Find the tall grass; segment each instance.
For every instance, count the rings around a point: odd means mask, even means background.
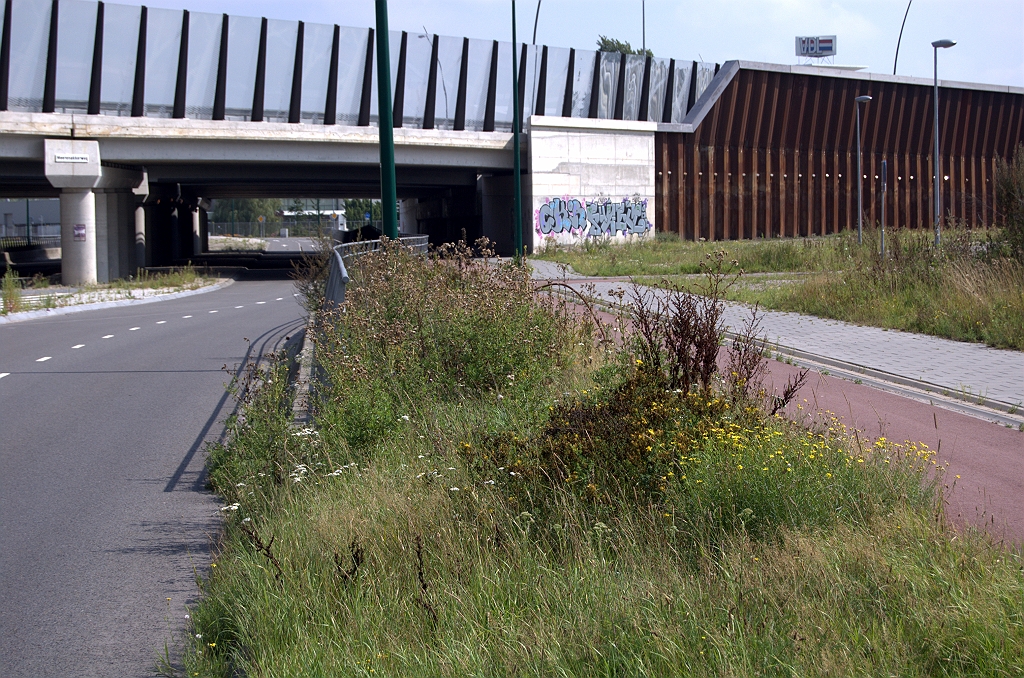
[[[931,236],[927,233],[896,231],[889,235],[888,258],[875,257],[869,264],[834,272],[824,272],[809,276],[797,284],[763,289],[740,297],[770,307],[877,326],[929,334],[965,341],[978,341],[997,347],[1024,350],[1024,264],[1012,258],[987,255],[990,243],[974,241],[966,230],[948,230],[944,250],[935,252],[930,245]]]
[[[15,270],[9,267],[0,281],[0,292],[2,292],[2,310],[4,314],[18,312],[22,307],[22,290],[20,281]]]
[[[689,392],[665,388],[672,346],[657,338],[662,364],[655,371],[630,339],[619,350],[592,342],[592,330],[563,308],[535,300],[524,272],[513,267],[487,268],[459,250],[428,262],[391,246],[362,260],[340,316],[324,317],[317,347],[327,378],[317,397],[316,427],[291,429],[286,364],[252,368],[235,386],[241,413],[229,423],[229,440],[210,454],[210,481],[225,501],[226,530],[216,565],[201,582],[202,600],[191,612],[188,675],[306,676],[313,675],[562,676],[765,675],[1016,675],[1024,671],[1024,583],[1019,556],[970,531],[953,536],[942,519],[932,453],[921,446],[861,441],[825,417],[811,430],[766,414],[718,374],[705,389],[699,378]]]
[[[706,261],[707,255],[723,250],[727,252],[728,271],[762,272],[825,271],[842,269],[870,259],[871,250],[857,245],[855,235],[845,233],[835,236],[794,239],[777,239],[752,241],[694,242],[680,240],[667,234],[617,245],[608,240],[590,239],[571,247],[549,244],[538,251],[535,257],[571,265],[579,274],[591,276],[647,276],[701,274],[701,262]]]
[[[725,252],[728,272],[806,272],[789,280],[772,280],[770,285],[755,277],[733,289],[732,298],[769,308],[797,312],[882,327],[929,334],[964,341],[976,341],[1002,348],[1024,349],[1024,262],[1010,255],[1014,252],[1008,228],[1001,231],[971,231],[953,221],[945,231],[942,249],[934,249],[929,231],[887,230],[886,257],[880,255],[880,230],[867,228],[861,245],[851,233],[811,239],[694,243],[662,238],[617,246],[606,243],[587,243],[569,250],[550,247],[537,256],[567,263],[584,275],[641,277],[648,284],[660,285],[662,277],[699,274],[700,264],[711,252]]]

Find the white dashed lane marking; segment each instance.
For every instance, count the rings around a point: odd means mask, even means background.
[[[9,373],[3,372],[5,373],[0,373],[0,379],[5,378],[3,377],[9,376],[10,373]]]
[[[36,362],[44,362],[52,359],[52,356],[46,356],[36,359]],[[85,344],[80,343],[72,346],[71,349],[79,349],[85,347]],[[114,333],[101,336],[102,339],[110,339],[114,337]],[[0,379],[10,375],[11,373],[3,371],[0,375]],[[138,331],[142,327],[136,326],[128,329],[128,331]],[[166,324],[168,320],[161,320],[154,323],[158,325]],[[181,319],[188,319],[193,317],[193,315],[184,315]],[[259,301],[255,304],[262,305],[267,303],[266,301]],[[210,314],[218,313],[219,310],[209,310]],[[244,305],[238,305],[233,308],[239,309],[244,308]],[[284,297],[279,297],[274,301],[282,301]],[[292,297],[300,296],[300,294],[296,293]]]

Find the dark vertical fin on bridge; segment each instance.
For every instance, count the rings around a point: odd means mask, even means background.
[[[301,118],[301,103],[304,37],[304,22],[299,20],[297,32],[290,103],[289,110],[289,123],[299,123]]]
[[[47,57],[42,105],[42,113],[52,113],[55,109],[55,93],[56,77],[59,0],[52,0]]]
[[[598,113],[600,94],[600,82],[601,78],[600,73],[602,53],[599,49],[595,57],[590,97],[588,117],[593,119],[598,117]]]
[[[226,76],[228,53],[229,25],[229,15],[224,13],[222,17],[222,24],[219,50],[218,67],[212,116],[213,120],[225,120],[226,96]]]
[[[253,101],[251,116],[251,121],[258,122],[263,121],[264,113],[264,105],[266,70],[266,56],[268,21],[264,16],[261,23],[260,43],[259,42]]]
[[[469,38],[464,38],[463,42],[456,106],[453,129],[457,131],[465,130],[465,122],[467,91],[469,51]]]
[[[96,26],[94,38],[94,48],[92,58],[92,63],[89,98],[88,102],[87,113],[93,115],[100,113],[101,93],[104,25],[104,4],[101,0],[97,5]]]
[[[139,31],[132,105],[131,117],[140,117],[144,116],[145,80],[147,43],[148,10],[146,6],[141,6]]]
[[[176,83],[172,117],[176,119],[185,118],[185,113],[187,86],[188,58],[188,51],[190,16],[188,10],[183,10]]]
[[[698,68],[697,62],[695,61],[692,66],[691,72],[690,85],[686,108],[686,114],[690,111],[694,105],[697,97],[696,93]]]
[[[517,86],[518,92],[518,109],[519,128],[517,132],[522,133],[523,117],[525,101],[526,60],[528,52],[527,45],[523,43],[521,51],[521,57],[519,61],[518,78]]]
[[[336,122],[337,100],[337,86],[340,43],[340,27],[334,24],[331,58],[329,67],[328,82],[324,112],[323,125],[334,125]]]
[[[562,110],[562,117],[571,117],[572,112],[573,87],[575,64],[575,48],[570,48],[569,56]]]
[[[433,129],[435,126],[436,92],[438,61],[439,36],[435,34],[433,37],[425,104],[424,114],[422,126],[423,129]]]
[[[364,64],[364,73],[359,115],[357,125],[360,126],[369,126],[371,103],[375,32],[373,28],[369,28],[366,56]]]
[[[662,123],[671,123],[673,111],[673,96],[675,72],[675,63],[674,59],[670,59],[669,64],[669,71],[666,81],[665,98],[662,117]]]
[[[538,80],[536,84],[537,90],[536,100],[534,110],[534,115],[544,115],[546,104],[546,84],[548,57],[548,48],[545,44],[542,49],[541,62],[539,71]]]
[[[405,83],[407,52],[407,32],[403,30],[400,45],[400,52],[397,71],[397,76],[394,94],[393,111],[393,127],[398,128],[403,126]],[[391,74],[384,74],[387,78]],[[387,36],[383,36],[382,39],[387,39]],[[380,73],[377,77],[381,77]]]
[[[11,19],[13,0],[6,0],[2,32],[0,32],[0,111],[6,111],[8,108],[8,99],[10,66]]]
[[[615,103],[614,104],[613,119],[618,120],[623,120],[624,102],[624,97],[626,69],[627,56],[624,52],[620,58],[620,66],[617,79]]]
[[[495,112],[498,58],[499,44],[497,40],[493,42],[490,66],[488,86],[483,127],[483,131],[494,131],[495,125]]]
[[[650,79],[652,63],[652,57],[648,55],[645,59],[644,73],[642,79],[640,98],[637,119],[645,122],[649,120],[649,107]]]

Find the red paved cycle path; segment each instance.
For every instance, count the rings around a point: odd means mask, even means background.
[[[985,529],[998,540],[1024,545],[1024,433],[970,416],[812,371],[795,402],[808,401],[804,411],[797,411],[799,415],[817,410],[833,412],[846,426],[857,429],[872,439],[883,436],[892,441],[922,442],[937,452],[938,465],[947,464],[944,493],[949,517],[961,525],[968,524]],[[775,383],[782,384],[801,368],[770,360],[769,369]]]

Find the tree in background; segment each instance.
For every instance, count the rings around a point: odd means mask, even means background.
[[[649,49],[645,50],[637,48],[633,48],[628,41],[622,41],[602,35],[598,39],[596,45],[601,52],[615,52],[625,54],[634,54],[654,57],[653,51]]]
[[[366,221],[366,214],[370,213],[371,217],[370,219],[371,223],[378,222],[382,219],[382,212],[380,200],[366,199],[345,199],[344,204],[345,217],[350,229],[359,223]]]
[[[218,199],[213,201],[212,221],[220,223],[250,223],[258,221],[258,217],[263,216],[266,223],[277,223],[281,221],[279,213],[282,209],[282,200],[273,198],[259,199],[236,198],[234,199]]]

